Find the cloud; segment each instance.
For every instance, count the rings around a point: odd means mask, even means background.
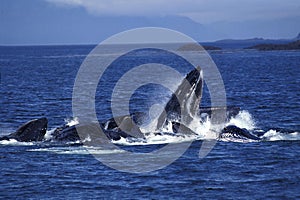
[[[233,0],[160,0],[45,0],[60,6],[83,7],[90,13],[97,15],[129,16],[154,16],[177,15],[186,16],[191,18],[196,21],[203,23],[209,23],[219,21],[238,21],[258,19],[267,20],[294,17],[299,17],[300,4],[299,0]]]

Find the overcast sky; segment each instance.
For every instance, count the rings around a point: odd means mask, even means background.
[[[200,41],[211,41],[228,38],[236,38],[241,39],[257,37],[272,38],[291,38],[296,36],[300,31],[300,0],[294,0],[178,0],[62,0],[0,0],[0,44],[43,44],[96,43],[100,42],[113,34],[133,28],[148,26],[159,26],[174,29],[182,32]]]
[[[196,21],[205,24],[220,21],[242,21],[246,20],[269,19],[277,20],[275,19],[294,17],[300,17],[300,0],[46,0],[49,2],[62,6],[76,7],[77,6],[83,7],[90,13],[96,15],[109,15],[142,16],[152,16],[175,15],[187,16]]]

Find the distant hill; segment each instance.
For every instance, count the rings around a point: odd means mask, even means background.
[[[267,51],[268,50],[296,50],[300,49],[300,40],[299,40],[285,44],[261,44],[249,47],[246,49],[254,49]]]
[[[294,40],[300,40],[300,32],[295,39],[294,37]]]
[[[202,45],[213,46],[218,47],[224,49],[244,49],[250,47],[251,47],[262,44],[275,44],[279,45],[281,44],[285,44],[299,40],[300,40],[300,32],[297,36],[297,37],[290,39],[276,39],[278,40],[270,39],[259,38],[245,39],[228,39],[220,40],[213,42],[207,42],[201,43]]]
[[[200,51],[204,50],[198,45],[192,44],[187,44],[185,45],[184,45],[178,48],[177,50],[180,51]],[[204,46],[206,45],[202,46],[205,50],[221,50],[221,48],[213,46]]]

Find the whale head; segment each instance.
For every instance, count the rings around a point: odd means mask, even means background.
[[[25,142],[40,141],[44,139],[44,136],[46,133],[48,121],[47,118],[43,117],[44,118],[35,119],[28,122],[24,124],[15,132],[7,136],[8,139],[14,139],[21,142]]]
[[[198,114],[199,110],[200,102],[202,97],[203,83],[203,74],[201,68],[197,67],[187,74],[185,78],[181,82],[181,83],[176,90],[172,95],[172,96],[165,106],[164,110],[158,118],[157,129],[163,127],[167,120],[176,121],[187,124],[192,120],[194,116]]]

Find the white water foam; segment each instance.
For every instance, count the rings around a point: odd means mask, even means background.
[[[280,132],[272,129],[266,132],[258,129],[255,120],[249,112],[245,110],[242,110],[235,116],[229,119],[228,123],[221,125],[216,125],[212,124],[210,118],[206,117],[205,119],[195,118],[192,121],[188,126],[195,134],[180,133],[172,134],[172,128],[171,124],[168,125],[161,130],[161,134],[156,134],[153,132],[146,131],[148,130],[155,130],[156,126],[156,123],[152,123],[143,129],[142,129],[144,133],[147,133],[145,139],[133,140],[122,138],[118,141],[114,141],[115,144],[126,145],[149,145],[158,144],[177,143],[189,141],[200,140],[217,139],[218,133],[226,126],[230,125],[234,125],[240,128],[244,128],[250,131],[261,132],[260,135],[262,135],[260,138],[264,141],[292,140],[300,140],[300,132],[286,133]],[[237,139],[233,142],[245,143],[252,142],[258,142],[257,140],[243,139]],[[222,139],[222,141],[226,141],[226,139]]]
[[[230,125],[234,125],[240,128],[244,128],[250,131],[258,127],[256,127],[255,121],[252,116],[248,111],[244,110],[242,110],[234,117],[232,117],[226,125],[226,126]]]
[[[2,140],[0,141],[0,145],[19,146],[31,146],[36,144],[33,142],[20,142],[14,139],[10,139],[8,140]]]
[[[75,118],[69,118],[64,120],[67,127],[68,126],[73,126],[79,124],[79,120],[76,116]]]
[[[58,154],[81,154],[85,155],[90,154],[99,154],[97,155],[104,154],[109,154],[122,153],[126,151],[119,149],[110,150],[108,149],[104,149],[100,147],[79,146],[78,146],[76,147],[58,147],[40,148],[30,149],[26,151],[35,152],[50,152]]]
[[[195,140],[195,136],[191,135],[187,135],[179,134],[176,135],[162,134],[148,133],[146,137],[143,139],[134,139],[134,140],[126,138],[121,138],[120,140],[116,141],[111,141],[115,144],[123,145],[128,146],[132,146],[151,145],[163,144],[176,143],[180,143],[184,142],[193,141]]]
[[[188,127],[194,132],[198,134],[197,135],[196,140],[206,139],[207,140],[213,139],[217,139],[218,136],[217,133],[220,132],[223,127],[223,125],[220,125],[212,124],[210,119],[208,116],[205,119],[201,119],[197,117],[195,119],[194,117],[191,123],[190,123]]]
[[[149,145],[158,144],[179,143],[193,141],[197,140],[210,139],[217,139],[217,131],[221,130],[220,126],[216,126],[212,125],[209,118],[206,118],[206,120],[201,122],[200,118],[196,117],[190,123],[187,127],[194,132],[192,133],[173,133],[172,124],[168,123],[165,127],[160,130],[160,133],[154,132],[157,122],[154,121],[149,124],[141,129],[145,136],[145,138],[141,139],[122,138],[117,141],[113,141],[114,144],[126,145],[130,146],[139,145]]]
[[[247,129],[247,130],[251,131],[255,130],[255,132],[260,132],[260,138],[264,141],[285,141],[296,140],[300,140],[300,133],[298,132],[287,132],[271,129],[265,132],[264,130],[258,130],[258,127],[257,127],[254,119],[251,114],[247,111],[243,110],[244,111],[240,111],[238,115],[234,117],[232,117],[226,125],[226,126],[230,125],[234,125],[238,127]],[[245,142],[243,141],[238,141],[237,139],[237,142]],[[258,142],[254,140],[253,140],[252,142]],[[246,142],[251,142],[251,140],[250,140]]]
[[[51,140],[52,139],[52,135],[56,128],[52,128],[54,129],[47,130],[45,135],[44,136],[44,140]]]
[[[300,140],[300,133],[298,132],[286,133],[278,131],[271,129],[265,133],[261,138],[266,141],[279,141],[296,140]]]

